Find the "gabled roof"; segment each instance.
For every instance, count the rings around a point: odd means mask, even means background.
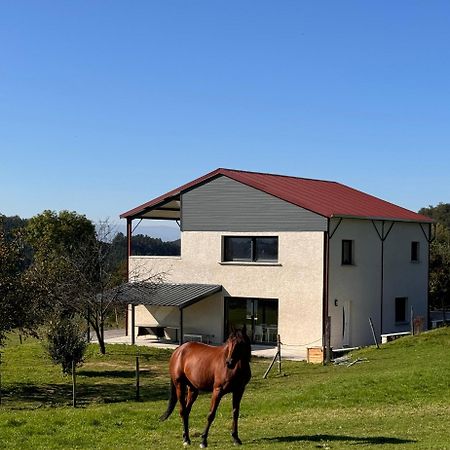
[[[141,217],[145,212],[164,204],[168,204],[174,200],[179,200],[181,193],[220,176],[224,176],[283,200],[328,218],[339,217],[346,217],[370,219],[378,219],[428,223],[433,223],[432,219],[352,188],[336,182],[262,173],[235,170],[219,168],[189,183],[183,185],[165,194],[122,214],[120,218],[130,218]]]

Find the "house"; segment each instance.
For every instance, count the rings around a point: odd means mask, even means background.
[[[335,348],[373,344],[374,334],[379,342],[382,334],[409,331],[411,312],[427,321],[429,244],[432,231],[432,219],[336,182],[233,170],[220,168],[122,214],[127,221],[129,274],[132,281],[143,279],[150,273],[165,273],[165,283],[147,295],[139,294],[134,297],[130,322],[133,337],[147,329],[177,340],[196,339],[218,344],[225,340],[231,327],[246,325],[254,343],[274,343],[279,334],[284,345],[302,356],[309,347],[323,347],[328,342]],[[131,256],[131,238],[132,222],[137,219],[162,219],[178,221],[181,231],[181,253],[180,257]],[[368,319],[373,322],[373,335]]]

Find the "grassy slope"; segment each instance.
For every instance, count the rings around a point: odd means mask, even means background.
[[[442,329],[416,337],[408,337],[386,345],[381,350],[366,349],[352,355],[368,361],[349,366],[324,367],[292,362],[283,362],[284,376],[277,376],[275,369],[266,380],[261,379],[269,361],[254,359],[252,365],[254,376],[244,396],[240,422],[241,436],[246,448],[261,449],[269,448],[302,449],[327,448],[331,449],[366,448],[399,449],[450,449],[450,354],[450,329]],[[0,409],[0,448],[36,448],[168,449],[181,448],[181,423],[177,414],[162,424],[157,419],[165,409],[168,391],[167,362],[170,352],[123,346],[108,346],[109,355],[101,357],[92,346],[78,378],[81,408],[70,408],[71,391],[70,380],[48,361],[38,343],[28,342],[22,345],[10,341],[3,355],[2,379],[6,396]],[[231,400],[226,397],[223,401],[210,434],[210,448],[231,448],[229,433],[231,409]],[[191,431],[194,447],[198,445],[209,404],[209,395],[202,395],[195,405],[191,417]],[[137,351],[141,354],[143,402],[134,402],[134,357]]]

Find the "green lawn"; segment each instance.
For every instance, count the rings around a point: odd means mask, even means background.
[[[407,337],[384,346],[379,350],[372,348],[353,353],[353,357],[367,360],[352,366],[317,366],[296,362],[283,361],[283,376],[277,376],[275,366],[268,379],[263,380],[262,375],[269,364],[268,360],[254,358],[252,362],[253,377],[245,393],[241,408],[240,435],[246,449],[347,449],[357,448],[402,449],[450,449],[450,329],[441,329],[415,337]],[[13,336],[2,354],[3,403],[0,407],[0,448],[15,449],[89,448],[106,449],[182,449],[181,422],[176,412],[164,423],[158,421],[159,415],[165,410],[168,393],[167,361],[171,352],[123,345],[108,346],[108,355],[100,356],[94,346],[90,347],[86,362],[79,370],[78,382],[80,407],[71,408],[71,386],[69,377],[62,376],[60,368],[51,364],[38,342],[29,339],[21,346]],[[231,421],[231,400],[225,396],[209,436],[209,448],[233,448],[229,432]],[[198,398],[191,415],[191,436],[194,448],[198,446],[209,405],[209,394],[203,394]],[[138,351],[141,363],[141,402],[134,401],[134,360]]]

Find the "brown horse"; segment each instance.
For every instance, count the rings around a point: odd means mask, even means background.
[[[171,357],[169,365],[171,380],[171,393],[167,410],[160,418],[165,421],[173,411],[178,400],[180,404],[180,415],[182,419],[184,428],[183,437],[183,445],[190,445],[189,428],[189,416],[192,406],[198,395],[199,391],[212,391],[211,404],[206,427],[202,435],[201,448],[206,448],[209,429],[215,417],[221,398],[226,394],[232,392],[233,421],[232,426],[232,437],[235,444],[240,446],[241,442],[238,436],[238,422],[240,403],[245,388],[251,377],[250,363],[251,351],[250,338],[246,335],[245,326],[242,331],[233,331],[226,342],[222,346],[217,347],[195,342],[188,342],[177,348]]]

